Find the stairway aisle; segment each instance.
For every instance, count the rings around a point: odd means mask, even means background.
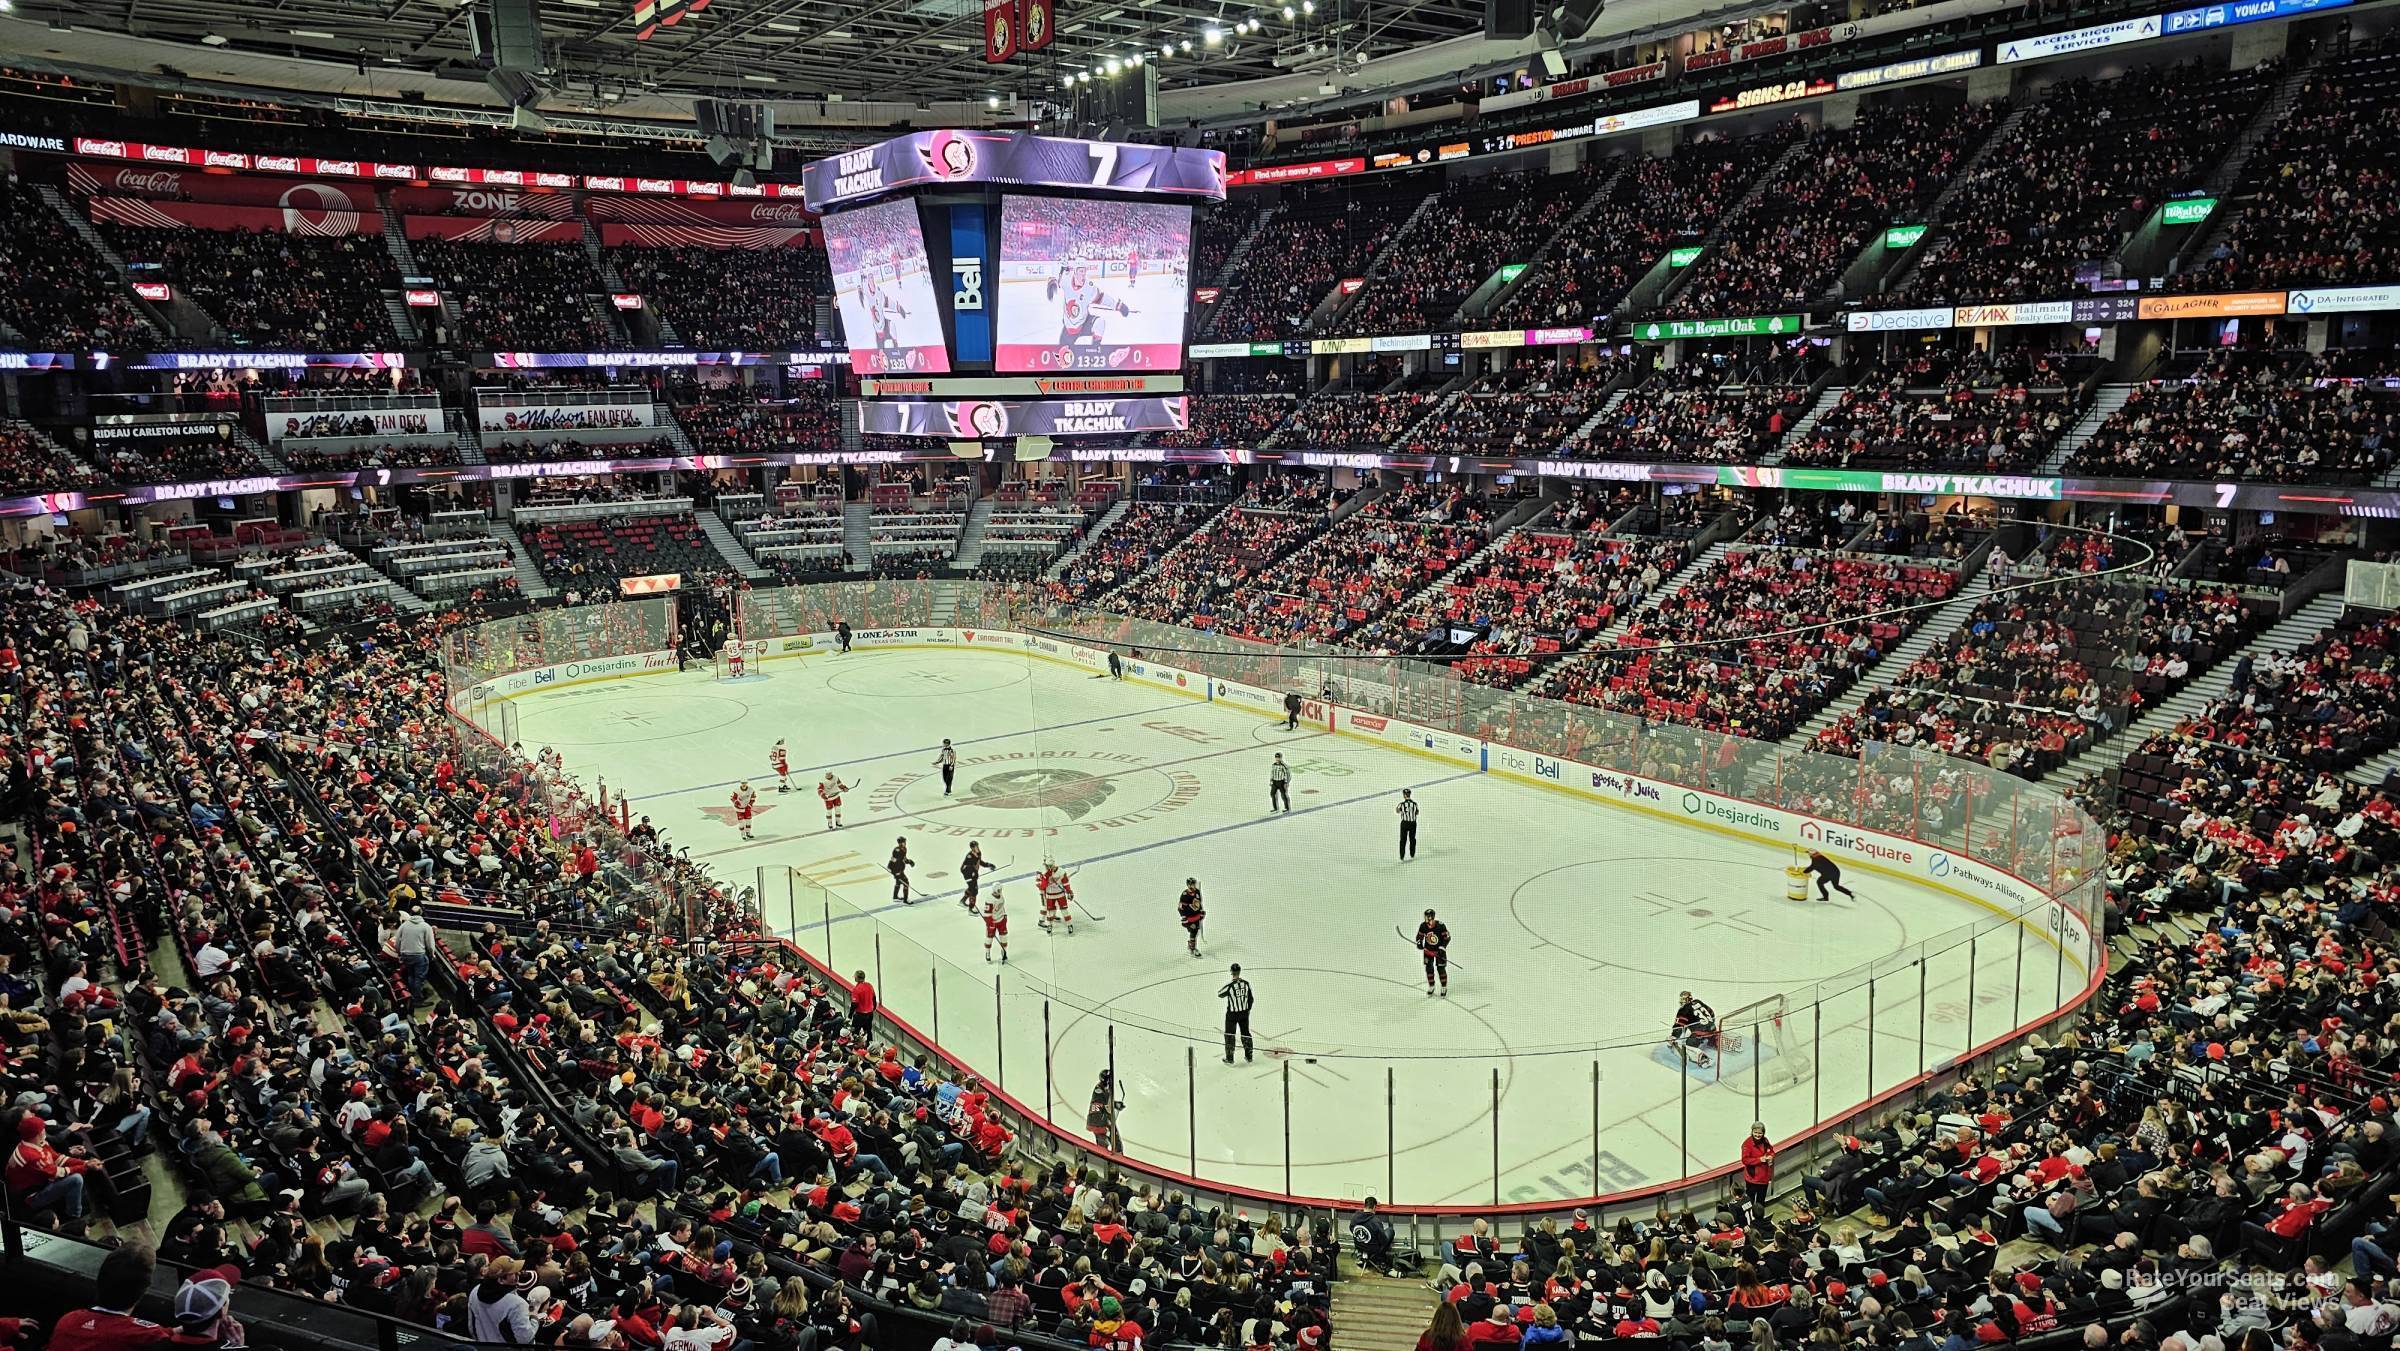
[[[961,571],[971,571],[980,564],[985,551],[985,535],[994,507],[993,498],[980,497],[971,504],[953,555],[952,566]]]
[[[486,533],[506,545],[513,556],[515,576],[521,595],[529,600],[542,600],[556,596],[556,590],[547,583],[520,536],[508,521],[486,521]]]
[[[1907,636],[1877,664],[1879,670],[1895,677],[1936,645],[1959,630],[1975,607],[1991,595],[1992,587],[1988,572],[1977,566],[1972,577],[1917,630]],[[1878,680],[1871,677],[1860,681],[1780,743],[1792,749],[1804,748],[1816,733],[1859,708],[1874,691],[1890,686],[1891,679]]]
[[[1421,1280],[1399,1279],[1357,1268],[1348,1252],[1341,1255],[1340,1278],[1331,1286],[1329,1317],[1342,1351],[1414,1351],[1419,1335],[1424,1332],[1439,1301]]]
[[[2241,658],[2266,652],[2291,653],[2338,620],[2344,605],[2338,592],[2315,597],[2232,653],[2140,716],[2113,737],[2105,738],[2045,776],[2044,782],[2070,788],[2090,774],[2104,771],[2152,736],[2167,731],[2185,719],[2196,715],[2225,690],[2232,671]]]
[[[1131,502],[1122,496],[1111,504],[1094,525],[1053,563],[1044,573],[1045,580],[1055,580],[1064,576],[1072,561],[1123,517],[1130,508]]]
[[[872,568],[872,530],[868,505],[864,502],[848,502],[843,507],[843,547],[850,554],[852,572],[870,572]]]
[[[717,552],[737,575],[754,582],[769,580],[775,575],[760,565],[721,518],[713,511],[702,510],[694,512],[703,532]]]
[[[2100,386],[2095,395],[2094,402],[2060,438],[2055,448],[2042,464],[2040,472],[2047,475],[2060,473],[2074,453],[2085,445],[2104,422],[2127,403],[2135,388],[2132,384],[2111,383]]]

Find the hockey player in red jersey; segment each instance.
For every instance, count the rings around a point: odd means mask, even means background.
[[[731,803],[738,828],[742,839],[753,839],[753,821],[756,805],[756,792],[745,779],[738,784],[731,796]]]
[[[1187,953],[1196,958],[1202,956],[1199,946],[1205,915],[1202,893],[1196,878],[1187,878],[1186,886],[1178,898],[1177,907],[1178,918],[1187,933]]]
[[[778,779],[778,793],[788,793],[790,789],[790,769],[784,740],[778,739],[770,750],[770,765]]]
[[[982,915],[985,931],[984,949],[987,962],[992,960],[992,947],[996,940],[999,947],[999,962],[1008,963],[1008,925],[1003,885],[995,885],[983,902]]]
[[[1450,935],[1447,926],[1437,919],[1435,910],[1428,908],[1425,912],[1414,940],[1422,955],[1427,995],[1436,995],[1436,982],[1438,973],[1440,995],[1446,998],[1449,963],[1448,954]]]
[[[1040,924],[1047,930],[1062,923],[1067,933],[1072,934],[1075,928],[1072,907],[1073,895],[1070,876],[1046,854],[1042,869],[1036,879],[1041,898]]]
[[[816,787],[824,806],[828,828],[839,828],[843,824],[841,820],[842,796],[849,786],[841,781],[833,772],[828,771]]]

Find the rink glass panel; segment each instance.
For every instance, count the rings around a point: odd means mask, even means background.
[[[1455,678],[1447,666],[1294,644],[1268,646],[1130,618],[1057,606],[1027,591],[971,584],[879,581],[757,591],[741,596],[740,632],[755,640],[827,631],[844,618],[858,631],[940,623],[1047,631],[1215,678],[1323,696],[1350,708],[1908,838],[2007,870],[2058,899],[2011,915],[1998,909],[1852,969],[1783,991],[1780,1015],[1726,1028],[1738,1046],[1705,1072],[1662,1070],[1660,1036],[1514,1047],[1506,1057],[1280,1036],[1236,1087],[1206,1076],[1222,1046],[1218,1026],[1132,1015],[1051,979],[1042,945],[1026,941],[1040,909],[1029,883],[1010,888],[1015,960],[1005,967],[951,961],[878,920],[874,907],[792,874],[758,877],[767,924],[843,979],[868,970],[890,1014],[1074,1141],[1088,1145],[1089,1066],[1101,1059],[1154,1085],[1145,1121],[1126,1125],[1133,1160],[1233,1189],[1346,1198],[1373,1193],[1414,1206],[1547,1202],[1649,1188],[1724,1168],[1754,1118],[1787,1148],[1787,1174],[1832,1127],[1926,1075],[2038,1026],[2081,1001],[2099,967],[2104,837],[2095,821],[2059,791],[1922,749],[1872,743],[1854,760],[1496,690]],[[1237,1112],[1254,1147],[1210,1158],[1201,1117]],[[1412,1146],[1429,1130],[1488,1141],[1488,1165],[1461,1170],[1455,1147],[1436,1155]],[[2126,654],[2142,597],[2134,585],[2108,592]],[[1024,698],[1023,725],[1037,745],[1056,721],[1035,696],[998,692],[993,699]],[[1282,1123],[1342,1121],[1339,1149],[1319,1129],[1294,1140]],[[1180,1096],[1192,1121],[1159,1121],[1159,1104]],[[2116,725],[2129,719],[2121,681],[2106,686]],[[1008,847],[1017,869],[1038,863],[1038,842]]]

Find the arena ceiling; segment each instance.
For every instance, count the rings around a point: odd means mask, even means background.
[[[1058,9],[1059,39],[1050,51],[995,67],[982,62],[982,0],[720,0],[646,41],[636,41],[632,0],[542,0],[542,21],[559,83],[632,102],[649,92],[807,101],[833,95],[845,100],[911,103],[1052,95],[1063,72],[1142,50],[1153,60],[1170,44],[1178,55],[1159,64],[1162,90],[1193,89],[1316,72],[1463,38],[1505,60],[1515,50],[1481,42],[1483,0],[1294,0],[1289,21],[1282,1],[1226,0],[1065,0]],[[214,77],[235,57],[300,58],[329,67],[304,85],[328,92],[359,93],[339,72],[405,87],[405,73],[454,73],[477,64],[471,36],[471,0],[15,0],[13,20],[46,24],[57,49],[73,60],[77,36],[133,38],[190,47],[190,63],[158,62]],[[1225,35],[1213,48],[1205,40],[1211,28]],[[1245,35],[1236,26],[1253,18],[1259,27]]]

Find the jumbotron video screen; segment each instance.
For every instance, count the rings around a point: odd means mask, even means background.
[[[836,302],[854,369],[863,374],[943,374],[952,368],[915,201],[900,200],[825,216],[823,230],[836,292]]]
[[[1175,371],[1182,362],[1192,225],[1189,205],[1087,200],[1011,195],[1003,200],[998,260],[999,288],[994,368],[1006,372],[1115,371]]]

